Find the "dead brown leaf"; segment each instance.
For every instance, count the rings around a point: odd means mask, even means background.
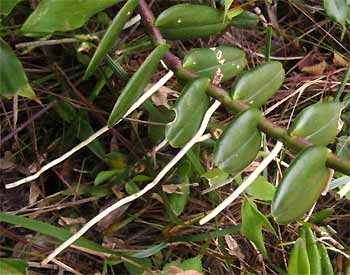
[[[333,63],[336,65],[340,67],[346,67],[348,66],[348,62],[337,52],[336,51],[334,52]]]
[[[307,73],[311,75],[322,75],[325,70],[327,66],[327,65],[326,61],[323,60],[322,62],[312,65],[303,67],[301,70],[302,72]]]

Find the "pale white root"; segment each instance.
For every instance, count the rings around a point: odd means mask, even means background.
[[[85,140],[58,158],[50,162],[39,169],[36,173],[32,175],[12,183],[6,185],[5,187],[8,189],[13,188],[18,186],[36,179],[43,173],[56,165],[60,163],[75,153],[90,143],[106,132],[111,128],[105,126],[93,134]],[[123,117],[123,118],[127,116],[140,106],[146,100],[161,87],[175,74],[170,70],[166,75],[162,77],[159,81],[143,94],[130,108]],[[116,123],[118,123],[122,120],[120,120]]]
[[[198,142],[198,140],[202,140],[202,136],[205,131],[211,116],[220,105],[221,104],[219,101],[215,101],[212,105],[207,111],[204,117],[200,127],[196,134],[192,138],[178,153],[160,172],[151,183],[150,183],[143,189],[138,192],[131,195],[120,200],[103,211],[97,215],[88,222],[77,232],[58,247],[45,259],[42,262],[42,264],[46,264],[53,260],[57,255],[72,244],[77,240],[93,226],[109,214],[117,209],[122,206],[135,200],[143,195],[157,185],[159,182],[173,167],[192,147],[192,146]]]
[[[221,212],[237,198],[248,186],[254,182],[254,181],[268,165],[278,154],[282,148],[283,147],[283,143],[279,141],[278,141],[275,146],[271,152],[249,176],[242,184],[237,187],[237,189],[221,203],[206,216],[199,221],[199,224],[202,225],[206,223],[215,217]]]
[[[349,182],[348,182],[338,191],[336,197],[338,198],[336,199],[340,199],[343,198],[349,191],[350,193],[350,179]]]

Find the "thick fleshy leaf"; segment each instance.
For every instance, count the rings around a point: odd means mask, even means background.
[[[339,127],[339,123],[341,112],[343,108],[342,103],[338,102],[328,102],[326,103],[317,103],[306,108],[302,112],[297,115],[288,131],[291,136],[300,136],[309,141],[315,145],[326,145],[333,142],[340,130]]]
[[[322,275],[334,275],[333,267],[326,248],[322,243],[318,243],[318,248],[321,256],[322,270]]]
[[[164,38],[176,40],[185,40],[197,38],[202,38],[223,31],[228,26],[228,22],[224,20],[224,11],[203,5],[187,4],[181,4],[175,5],[167,9],[160,14],[155,22],[155,26],[159,28]]]
[[[262,112],[256,109],[249,109],[240,113],[236,119],[232,121],[217,142],[214,152],[214,162],[219,168],[228,173],[236,173],[241,171],[249,165],[257,156],[261,143],[261,135],[257,127],[258,124],[262,116]]]
[[[11,12],[16,5],[23,0],[0,0],[0,14],[2,14],[6,16],[11,13]]]
[[[64,32],[73,30],[79,28],[92,16],[98,12],[103,10],[121,1],[122,0],[98,0],[100,1],[92,0],[42,0],[22,26],[21,31],[30,35],[42,35],[52,33],[58,31]]]
[[[235,27],[238,28],[250,28],[254,27],[259,23],[259,19],[257,15],[254,13],[247,11],[243,11],[243,12],[236,16],[232,18],[231,22],[230,24]]]
[[[245,191],[246,193],[255,197],[258,199],[266,201],[272,201],[276,190],[275,186],[270,183],[266,178],[267,177],[259,176]]]
[[[303,239],[299,238],[298,238],[295,243],[288,261],[288,274],[291,275],[310,275],[310,267],[307,253],[305,241]]]
[[[304,225],[301,230],[302,230],[301,238],[305,241],[310,267],[310,275],[317,275],[322,274],[321,257],[315,240],[314,235],[309,225]]]
[[[175,104],[174,110],[176,115],[174,121],[173,121],[166,125],[165,136],[170,145],[176,148],[184,145],[192,138],[198,129],[209,104],[209,98],[206,93],[210,80],[206,78],[199,78],[187,83],[180,95]]]
[[[326,161],[330,151],[328,148],[320,146],[312,146],[304,150],[290,165],[277,188],[277,190],[271,206],[271,213],[278,224],[287,224],[295,221],[303,216],[312,206],[317,200],[328,181],[330,171],[326,166]]]
[[[267,252],[264,243],[262,232],[262,228],[264,225],[272,232],[276,235],[276,233],[270,222],[268,220],[258,209],[255,203],[249,199],[245,198],[242,205],[241,210],[242,219],[241,232],[245,237],[251,241],[256,245],[258,249],[263,255],[265,257],[267,256]]]
[[[117,14],[114,18],[112,23],[108,28],[97,48],[92,58],[84,76],[85,79],[89,78],[106,56],[118,39],[121,32],[125,24],[132,14],[135,9],[138,5],[139,0],[128,0],[127,2]]]
[[[332,20],[337,22],[343,25],[345,25],[345,21],[347,17],[349,8],[347,2],[347,0],[324,0],[323,2],[326,13]]]
[[[183,67],[197,72],[203,76],[213,79],[216,75],[218,73],[222,74],[221,83],[237,75],[243,70],[247,63],[244,51],[237,48],[226,46],[220,46],[215,48],[199,48],[193,49],[189,52],[186,55],[183,62]]]
[[[231,91],[234,98],[242,101],[254,107],[259,107],[265,103],[276,93],[281,86],[283,82],[285,77],[285,73],[282,65],[280,62],[272,61],[271,62],[257,66],[253,69],[243,74],[238,80],[234,82]]]
[[[29,84],[21,63],[11,48],[4,40],[0,38],[0,97],[10,97],[14,95],[21,95],[33,99],[37,97]]]
[[[11,258],[0,258],[0,270],[2,274],[11,275],[28,275],[28,266],[27,261],[21,259]]]
[[[166,44],[161,44],[154,49],[146,59],[137,71],[133,75],[124,88],[121,93],[111,113],[107,123],[108,127],[112,127],[124,116],[127,111],[141,94],[144,90],[146,86],[150,81],[157,68],[160,61],[164,56],[169,49],[170,46]]]

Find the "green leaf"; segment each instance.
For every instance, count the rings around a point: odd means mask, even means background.
[[[299,238],[298,238],[295,243],[292,250],[288,263],[288,274],[291,275],[310,275],[310,267],[307,252],[305,243],[303,239]]]
[[[0,14],[2,14],[6,16],[11,13],[11,12],[16,5],[23,0],[0,0]]]
[[[125,261],[124,264],[124,265],[128,272],[132,275],[142,275],[145,269],[137,266]],[[139,265],[143,266],[146,268],[150,268],[152,267],[152,263],[150,258],[131,258],[131,260]]]
[[[345,21],[347,17],[349,8],[347,4],[347,0],[324,0],[323,2],[324,6],[327,16],[331,18],[334,21],[339,23],[344,26],[345,25]]]
[[[285,73],[283,67],[281,63],[276,61],[272,61],[265,64],[259,65],[253,69],[243,74],[238,80],[233,83],[231,91],[234,99],[238,99],[254,107],[259,107],[265,103],[278,91],[281,86],[283,82],[285,77]]]
[[[187,40],[197,38],[202,38],[223,31],[228,26],[228,22],[224,22],[224,12],[220,10],[203,5],[187,4],[181,4],[175,5],[167,9],[160,14],[155,22],[155,26],[159,28],[164,38],[175,40]]]
[[[165,134],[166,139],[172,147],[180,147],[187,143],[194,135],[200,126],[201,122],[209,104],[209,98],[206,93],[210,80],[206,78],[198,78],[188,83],[184,88],[175,104],[174,110],[176,115],[174,121],[170,122],[166,127]]]
[[[82,114],[77,122],[77,138],[82,141],[89,137],[90,136],[95,133],[95,131],[92,127],[88,119],[87,115]],[[95,139],[95,140],[87,145],[87,146],[91,151],[93,153],[99,158],[103,160],[105,156],[105,150],[102,144],[99,140]]]
[[[225,18],[226,18],[228,10],[229,10],[231,6],[234,1],[235,0],[225,0],[224,4],[225,6]]]
[[[76,111],[70,103],[63,101],[58,101],[53,107],[53,108],[57,113],[60,117],[60,118],[69,123],[70,123],[76,119],[77,117],[77,113]],[[51,101],[55,99],[54,98],[53,96],[49,96],[49,97]]]
[[[267,257],[267,252],[265,247],[262,232],[262,228],[264,224],[268,228],[277,236],[275,231],[271,224],[268,220],[258,209],[255,203],[247,198],[245,198],[242,205],[241,210],[242,219],[241,232],[244,236],[255,244],[264,257]]]
[[[338,155],[342,158],[345,159],[350,160],[350,136],[340,136],[337,140],[336,150]]]
[[[310,275],[318,275],[322,274],[321,258],[313,233],[309,225],[303,225],[302,229],[304,233],[302,237],[302,238],[305,242],[310,266]]]
[[[231,22],[230,24],[235,27],[238,28],[252,28],[256,26],[259,22],[259,20],[258,16],[254,13],[247,11],[243,11],[243,12],[236,16],[232,18]]]
[[[191,258],[185,260],[180,263],[177,267],[185,271],[188,270],[194,270],[200,272],[204,271],[203,270],[202,263],[202,255],[198,255],[198,256]]]
[[[184,177],[179,175],[175,177],[173,184],[181,184],[185,186],[182,186],[180,192],[183,194],[178,194],[174,193],[169,195],[169,205],[175,215],[178,216],[183,212],[190,196],[190,188],[189,184],[190,184],[188,177]]]
[[[322,243],[318,243],[318,248],[321,256],[322,270],[322,275],[334,275],[333,267],[326,248]]]
[[[11,275],[28,275],[28,266],[27,261],[19,259],[7,258],[0,258],[0,270],[2,274]]]
[[[131,254],[130,256],[134,258],[147,258],[157,253],[163,249],[163,248],[167,247],[167,242],[162,242],[145,250],[144,251]]]
[[[73,30],[79,28],[92,16],[98,12],[103,10],[121,1],[122,0],[98,0],[100,1],[92,0],[42,0],[36,8],[26,20],[21,29],[22,32],[28,35],[43,35],[52,33],[58,31],[64,32]]]
[[[303,216],[312,206],[316,202],[329,179],[330,170],[326,166],[326,161],[330,151],[328,148],[320,146],[312,146],[302,151],[294,161],[290,165],[277,188],[271,207],[271,213],[278,224],[287,224],[295,221]]]
[[[35,100],[36,96],[29,84],[21,63],[9,45],[0,37],[0,98],[4,97],[8,98],[17,94],[27,97]]]
[[[229,174],[225,172],[218,168],[214,168],[203,174],[202,177],[206,178],[208,181],[210,188],[214,188],[225,181],[229,178]]]
[[[127,2],[117,14],[114,18],[112,23],[108,28],[97,48],[95,52],[85,73],[84,78],[86,79],[90,77],[96,69],[106,56],[108,52],[112,47],[118,39],[121,32],[125,24],[132,14],[138,5],[139,0],[128,0]]]
[[[161,44],[155,48],[128,82],[122,91],[111,113],[107,124],[110,128],[114,126],[125,114],[135,101],[143,92],[146,86],[150,81],[152,76],[156,70],[160,61],[169,49],[170,46],[166,44]]]
[[[115,176],[119,175],[124,174],[126,170],[124,169],[113,169],[115,170],[101,171],[99,172],[95,179],[94,184],[96,186],[101,184]]]
[[[248,166],[257,156],[261,143],[261,135],[257,127],[258,124],[262,116],[262,112],[256,109],[249,109],[240,113],[236,119],[232,121],[217,142],[214,151],[214,163],[225,172],[230,173],[238,173]]]
[[[128,181],[130,182],[127,182],[125,186],[125,190],[128,195],[131,195],[138,192],[139,190],[140,192],[140,190],[137,184],[133,181]]]
[[[268,201],[272,201],[276,190],[275,186],[270,183],[265,177],[261,176],[259,176],[245,191],[246,193],[255,197],[260,200]]]
[[[203,76],[213,79],[216,75],[218,71],[222,74],[221,82],[228,80],[240,73],[246,65],[247,61],[246,62],[245,52],[237,48],[226,46],[220,46],[215,48],[195,48],[188,52],[184,58],[183,65],[184,68],[193,70]]]
[[[343,105],[339,102],[328,102],[324,103],[317,103],[307,107],[300,113],[296,117],[288,131],[291,136],[300,136],[309,141],[315,145],[326,145],[333,142],[340,130],[338,126]]]
[[[325,208],[327,209],[323,209],[317,212],[312,215],[309,221],[309,223],[315,224],[319,224],[323,222],[323,221],[329,217],[334,214],[335,210],[332,208]]]
[[[165,125],[169,122],[174,119],[174,112],[168,109],[164,106],[156,106],[149,100],[148,100],[144,102],[144,106],[148,113],[149,115],[147,120],[151,122],[164,123],[164,127],[163,125],[149,125],[148,128],[148,137],[153,143],[157,144],[163,140],[165,136]]]
[[[12,224],[26,228],[37,232],[57,239],[62,242],[70,238],[73,234],[67,230],[62,228],[59,228],[50,224],[45,223],[21,216],[7,214],[7,213],[0,213],[0,222],[4,222]],[[85,248],[99,252],[114,254],[112,250],[108,249],[82,237],[77,240],[74,244]]]

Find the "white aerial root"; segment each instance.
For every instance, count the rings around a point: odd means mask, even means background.
[[[254,182],[254,181],[260,174],[268,165],[278,154],[282,148],[283,147],[283,143],[279,141],[278,141],[275,146],[271,152],[249,176],[242,184],[237,187],[233,193],[229,196],[213,210],[206,216],[199,221],[199,224],[202,225],[206,223],[215,217],[229,205],[251,184]]]
[[[105,126],[93,134],[85,140],[58,158],[50,162],[39,169],[36,173],[32,175],[12,183],[6,185],[5,187],[8,189],[13,188],[36,179],[43,173],[56,165],[60,163],[75,153],[90,143],[106,132],[111,128]],[[169,80],[174,74],[172,71],[170,71],[165,75],[154,85],[141,96],[130,108],[123,117],[124,118],[127,116],[140,106],[146,100]],[[118,124],[122,119],[117,122]]]
[[[349,192],[350,192],[350,179],[349,182],[348,182],[338,191],[336,197],[338,198],[336,199],[341,199],[343,197]]]
[[[46,264],[53,260],[57,255],[72,244],[82,236],[86,232],[93,226],[109,214],[124,205],[131,202],[140,197],[157,185],[157,184],[172,168],[192,147],[192,146],[198,142],[198,140],[202,140],[202,136],[205,131],[211,116],[220,105],[221,104],[219,101],[215,101],[212,105],[207,111],[204,117],[200,127],[196,134],[192,138],[178,153],[160,172],[151,183],[150,183],[141,190],[131,195],[120,200],[103,211],[97,215],[88,222],[77,232],[72,236],[53,251],[47,258],[42,261],[42,264]]]

